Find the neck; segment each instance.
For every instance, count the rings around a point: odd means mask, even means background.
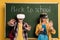
[[[20,23],[24,23],[21,21],[17,22]]]
[[[42,22],[42,24],[46,24],[46,22]]]

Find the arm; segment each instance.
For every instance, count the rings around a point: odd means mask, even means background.
[[[52,34],[55,34],[56,32],[56,30],[52,27],[50,30]]]
[[[35,33],[38,37],[39,31],[39,29],[37,24]]]
[[[50,28],[50,32],[53,34],[57,33],[56,32],[56,31],[53,27],[53,22],[51,20],[49,24]]]
[[[9,26],[13,27],[15,24],[16,19],[15,21],[15,19],[11,19],[8,23]]]
[[[31,26],[26,23],[25,22],[26,27],[24,28],[28,31],[32,30],[31,29]]]
[[[41,24],[38,24],[36,27],[35,35],[36,33],[37,37],[39,33],[44,30],[41,26]]]
[[[38,24],[36,27],[35,35],[36,33],[37,37],[39,33],[44,31],[44,28],[42,28],[41,24]]]

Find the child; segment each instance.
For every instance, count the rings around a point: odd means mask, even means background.
[[[53,35],[54,34],[56,33],[55,29],[53,27],[53,22],[52,21],[48,22],[47,19],[48,19],[48,15],[46,14],[42,14],[44,13],[40,14],[40,17],[39,24],[37,24],[35,33],[38,37],[38,40],[49,40],[49,38],[48,38],[52,32]]]
[[[23,22],[24,19],[25,18],[25,15],[24,14],[17,14],[17,19],[11,19],[8,23],[8,25],[15,28],[13,28],[12,32],[9,34],[9,37],[11,40],[28,40],[27,38],[28,38],[27,31],[30,31],[31,30],[31,27],[26,22]],[[11,35],[13,35],[11,36]],[[12,37],[13,36],[13,37]]]

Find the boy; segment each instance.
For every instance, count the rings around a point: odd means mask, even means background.
[[[28,39],[27,31],[30,31],[31,29],[31,27],[25,22],[23,22],[23,21],[25,17],[25,15],[23,14],[17,14],[16,18],[17,17],[16,19],[11,19],[8,23],[9,26],[14,27],[13,30],[13,32],[9,35],[9,38],[12,40],[28,40],[27,37]],[[11,37],[11,35],[12,33],[13,37]]]

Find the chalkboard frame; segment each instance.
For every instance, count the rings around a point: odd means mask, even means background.
[[[28,4],[45,4],[43,3],[25,3]],[[56,3],[45,3],[48,4],[58,4]],[[19,4],[21,3],[16,3]],[[12,4],[14,4],[13,2]],[[6,2],[6,4],[7,4],[7,3]],[[9,4],[9,3],[8,2],[8,4]],[[58,32],[59,32],[59,31],[58,30]],[[58,36],[59,38],[59,35]]]

